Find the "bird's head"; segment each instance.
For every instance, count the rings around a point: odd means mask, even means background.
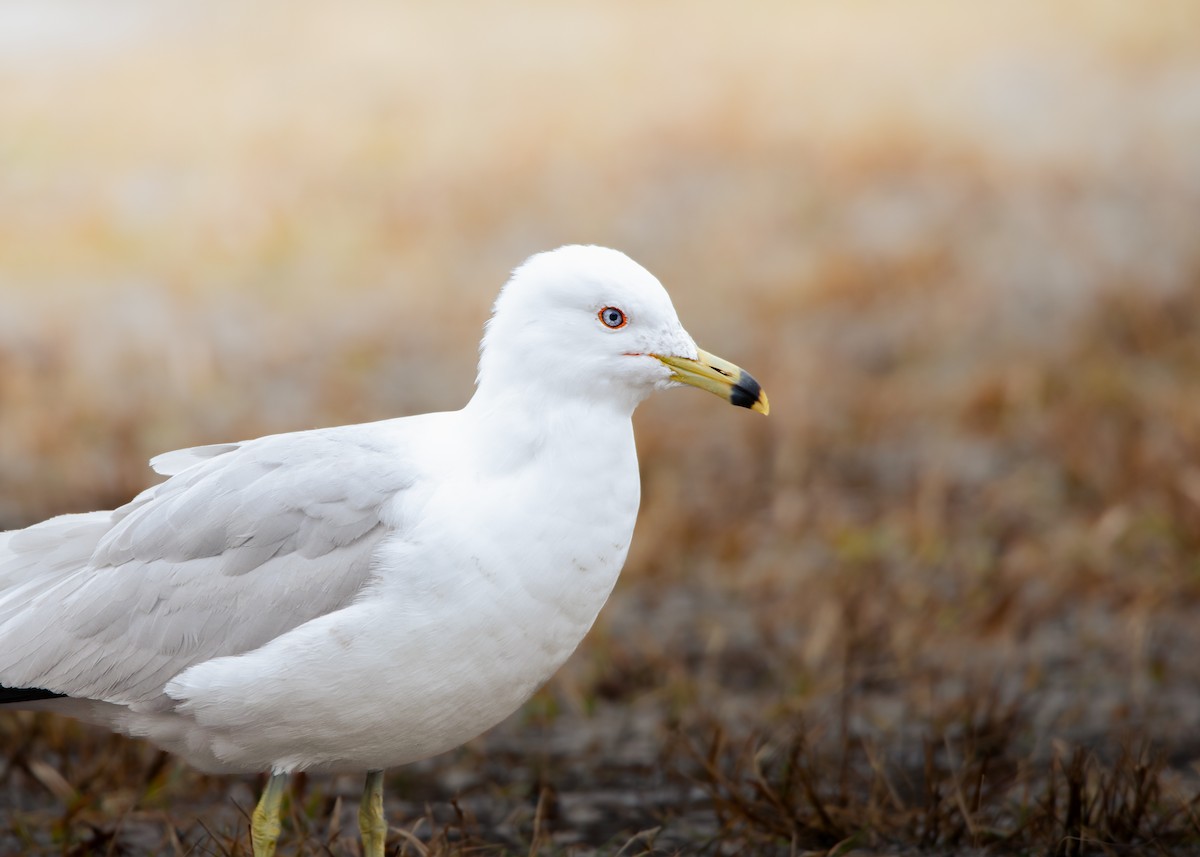
[[[498,298],[481,347],[479,382],[481,391],[489,387],[516,389],[531,386],[545,396],[580,396],[610,400],[630,411],[652,391],[686,383],[724,397],[733,404],[768,413],[768,401],[757,381],[737,366],[700,350],[681,324],[666,290],[653,275],[621,252],[601,247],[571,245],[533,256],[515,271]]]

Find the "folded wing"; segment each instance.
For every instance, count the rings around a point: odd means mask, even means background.
[[[247,652],[304,623],[348,605],[371,577],[375,548],[396,522],[387,520],[395,498],[415,484],[416,468],[405,458],[399,432],[381,423],[265,437],[254,441],[179,451],[155,459],[155,469],[175,475],[117,510],[56,518],[25,530],[0,534],[0,687],[37,689],[151,710],[172,705],[161,688],[183,669],[211,658]]]

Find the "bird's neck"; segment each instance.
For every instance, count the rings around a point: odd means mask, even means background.
[[[503,390],[495,390],[482,383],[463,411],[478,434],[473,445],[482,458],[481,465],[490,469],[506,470],[546,457],[567,460],[574,456],[612,455],[614,465],[619,457],[634,455],[631,415],[635,404],[603,397],[555,396],[536,395],[531,389],[506,385]]]

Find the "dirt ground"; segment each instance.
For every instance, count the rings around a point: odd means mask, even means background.
[[[636,415],[644,498],[631,556],[612,600],[574,658],[518,715],[457,751],[388,774],[393,854],[1200,854],[1200,304],[1200,14],[1193,3],[1015,3],[996,8],[926,0],[905,4],[694,4],[334,5],[324,2],[182,5],[119,0],[102,14],[77,1],[0,6],[0,528],[122,502],[152,480],[145,460],[166,449],[460,406],[470,394],[478,334],[506,273],[530,253],[576,240],[621,247],[661,277],[697,342],[753,371],[772,398],[767,420],[688,390],[658,396]],[[0,854],[249,854],[248,819],[259,781],[203,776],[148,746],[48,716],[0,712]],[[357,779],[310,777],[294,783],[281,854],[356,854]]]

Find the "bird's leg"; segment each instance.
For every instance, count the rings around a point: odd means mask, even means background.
[[[252,815],[252,824],[251,828],[253,857],[273,857],[281,830],[280,809],[284,787],[287,781],[288,775],[283,773],[274,773],[270,778]]]
[[[360,831],[363,844],[363,857],[384,857],[387,832],[387,824],[384,816],[382,796],[383,788],[383,770],[374,770],[367,773],[365,784],[359,810],[359,819]]]

